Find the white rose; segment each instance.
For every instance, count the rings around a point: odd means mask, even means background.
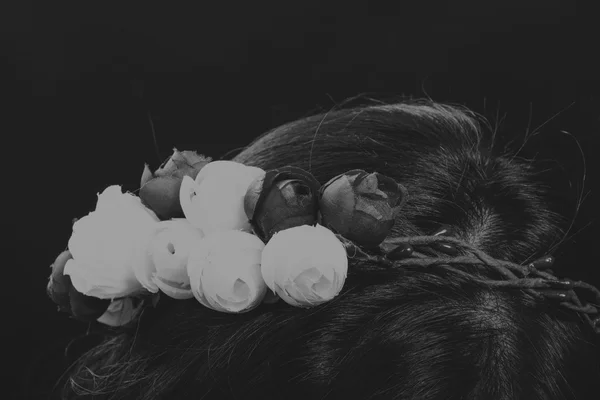
[[[136,318],[140,312],[143,306],[143,302],[139,301],[136,305],[131,297],[127,297],[121,299],[115,300],[111,302],[108,308],[105,312],[97,321],[103,324],[115,327],[124,325],[130,322]]]
[[[200,242],[203,236],[202,232],[195,228],[186,219],[182,218],[159,222],[155,229],[145,242],[141,243],[137,259],[133,267],[135,275],[144,288],[155,294],[159,289],[168,296],[177,299],[188,299],[193,297],[187,272],[188,257],[192,248]]]
[[[73,226],[73,232],[68,244],[68,248],[72,255],[72,259],[68,260],[63,273],[70,276],[75,289],[86,295],[103,299],[110,299],[127,296],[143,288],[136,278],[132,266],[135,253],[140,241],[152,232],[158,222],[156,215],[142,204],[139,198],[128,193],[122,194],[120,186],[113,185],[107,188],[99,195],[96,210],[75,222]]]
[[[329,301],[339,294],[344,284],[347,275],[348,263],[347,254],[342,244],[329,229],[318,224],[315,226],[305,225],[289,228],[275,234],[266,245],[262,253],[261,266],[261,272],[267,286],[286,302],[291,305],[299,307],[311,307]]]
[[[207,235],[217,231],[240,230],[251,233],[251,226],[244,210],[244,198],[247,190],[253,180],[265,174],[265,171],[259,168],[247,166],[233,161],[213,161],[202,168],[194,180],[184,175],[180,189],[180,201],[184,214],[191,224],[203,231]]]
[[[192,251],[189,257],[187,268],[193,295],[203,305],[214,310],[223,312],[238,313],[249,311],[259,305],[265,296],[267,289],[260,272],[261,253],[264,247],[263,243],[258,237],[246,232],[233,230],[231,231],[219,231],[205,237]]]

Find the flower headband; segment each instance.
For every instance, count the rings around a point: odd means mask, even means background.
[[[557,278],[552,271],[553,257],[547,256],[525,266],[493,258],[462,240],[455,238],[449,228],[443,228],[431,236],[388,238],[397,216],[409,197],[406,188],[388,176],[356,169],[336,176],[322,186],[309,172],[290,166],[266,171],[231,161],[213,161],[192,151],[179,152],[175,148],[173,155],[154,173],[145,165],[138,196],[122,192],[120,186],[110,186],[98,195],[96,210],[73,222],[73,231],[66,250],[53,263],[47,291],[60,310],[69,312],[77,319],[113,326],[125,325],[137,318],[145,303],[156,305],[161,293],[175,299],[195,299],[204,306],[220,312],[239,313],[250,311],[263,303],[273,303],[280,299],[295,307],[312,307],[331,300],[339,294],[347,276],[348,258],[369,260],[390,267],[406,265],[424,266],[441,265],[457,274],[493,287],[519,288],[539,297],[557,300],[563,306],[579,313],[600,334],[600,318],[598,308],[579,299],[574,289],[589,291],[600,304],[600,291],[588,283]],[[467,265],[496,270],[502,280],[484,279],[455,267]]]

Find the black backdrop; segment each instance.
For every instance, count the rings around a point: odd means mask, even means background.
[[[133,190],[147,161],[154,169],[173,149],[193,149],[217,159],[272,127],[320,109],[324,111],[356,94],[429,96],[435,100],[462,103],[494,119],[503,119],[503,131],[522,137],[527,129],[543,126],[523,155],[560,160],[561,176],[554,184],[565,188],[566,212],[571,216],[582,184],[583,158],[576,141],[581,145],[587,164],[586,192],[598,183],[596,150],[599,124],[598,68],[590,29],[577,18],[574,2],[505,0],[493,1],[460,0],[451,2],[396,2],[395,11],[359,2],[201,2],[195,6],[144,2],[98,3],[80,2],[31,4],[21,1],[0,14],[3,29],[2,76],[9,78],[2,92],[10,101],[4,121],[14,122],[3,135],[9,145],[3,148],[16,194],[2,196],[15,204],[8,213],[10,232],[16,232],[17,244],[8,251],[8,284],[3,285],[5,328],[9,385],[22,398],[38,398],[56,377],[57,368],[51,365],[69,339],[86,328],[58,313],[44,294],[51,261],[67,244],[72,218],[84,215],[95,206],[96,193],[115,182]],[[576,276],[598,280],[598,261],[593,256],[597,237],[593,224],[562,249],[562,257],[576,257],[584,266],[575,271]],[[597,216],[594,192],[586,200],[572,231],[577,231]],[[148,113],[154,124],[159,157],[155,148]],[[33,373],[34,384],[25,384]]]

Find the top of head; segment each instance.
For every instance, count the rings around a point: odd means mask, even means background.
[[[599,379],[593,367],[594,352],[582,338],[590,338],[573,315],[548,312],[548,305],[527,293],[487,287],[441,266],[426,269],[414,264],[389,269],[365,259],[351,260],[344,290],[334,301],[313,309],[290,308],[278,303],[240,315],[217,314],[190,301],[168,302],[143,318],[135,333],[123,333],[81,361],[68,388],[87,388],[98,393],[119,387],[120,398],[154,396],[222,398],[235,396],[279,398],[283,390],[287,398],[319,398],[330,392],[332,398],[366,398],[376,393],[401,393],[405,399],[429,392],[429,398],[442,398],[444,393],[459,398],[501,398],[508,392],[525,398],[568,397],[569,387],[582,397]],[[289,123],[261,136],[232,160],[267,170],[290,164],[311,172],[321,185],[336,175],[359,168],[389,176],[406,186],[411,196],[395,223],[391,237],[414,237],[430,235],[442,226],[451,226],[457,239],[496,258],[521,264],[547,254],[563,237],[563,219],[549,207],[529,163],[497,150],[487,126],[468,111],[429,102],[376,106],[339,110]],[[494,270],[472,272],[493,278]]]

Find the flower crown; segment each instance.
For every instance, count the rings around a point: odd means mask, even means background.
[[[73,222],[73,231],[65,251],[53,263],[47,291],[60,310],[69,312],[77,319],[117,326],[128,324],[138,317],[144,304],[156,304],[161,293],[175,299],[195,299],[204,306],[220,312],[241,313],[249,311],[264,303],[274,303],[280,299],[295,307],[312,307],[331,300],[339,294],[347,276],[348,258],[360,258],[390,267],[406,265],[428,266],[442,265],[457,274],[493,287],[521,288],[538,297],[553,299],[580,314],[600,334],[600,318],[598,308],[580,301],[574,289],[587,290],[600,304],[600,291],[588,283],[557,278],[552,271],[553,256],[546,256],[528,265],[521,265],[494,258],[458,238],[446,226],[430,236],[387,238],[402,207],[408,199],[407,189],[390,177],[357,169],[336,176],[322,186],[309,172],[290,166],[266,171],[231,161],[213,161],[192,151],[174,150],[174,154],[153,173],[145,166],[138,195],[123,193],[120,186],[110,186],[98,195],[96,210]],[[497,280],[485,279],[455,267],[465,265],[494,269],[503,279]]]

